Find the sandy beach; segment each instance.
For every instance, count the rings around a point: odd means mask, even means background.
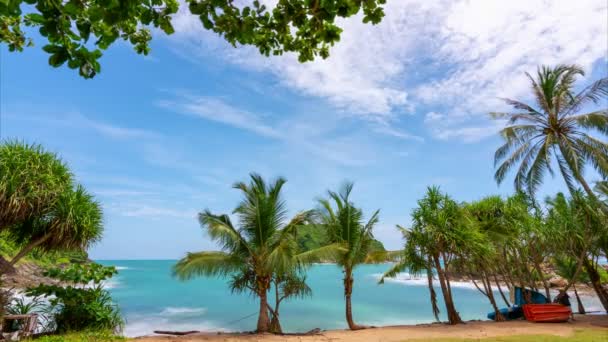
[[[181,342],[214,341],[234,342],[239,341],[291,341],[314,342],[327,341],[338,342],[342,341],[361,342],[386,342],[440,338],[485,338],[516,335],[541,335],[570,336],[578,329],[589,328],[604,331],[608,342],[608,315],[590,315],[582,316],[576,315],[575,320],[567,323],[547,324],[532,323],[525,321],[513,321],[497,323],[488,321],[482,322],[477,321],[455,326],[451,326],[444,324],[430,324],[411,326],[391,326],[367,329],[358,331],[337,330],[323,331],[316,335],[282,335],[228,334],[208,333],[183,336],[156,336],[140,337],[133,340],[139,342],[162,342],[177,341]]]

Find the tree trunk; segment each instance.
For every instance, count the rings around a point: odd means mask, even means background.
[[[511,306],[505,295],[497,278],[496,274],[493,274],[493,277],[498,289],[501,296],[507,307]]]
[[[345,310],[347,323],[349,327],[349,329],[354,330],[359,330],[364,328],[354,322],[352,314],[352,304],[351,300],[354,280],[352,276],[352,269],[345,269],[344,288],[344,292],[346,305]]]
[[[439,316],[440,311],[438,306],[437,303],[436,293],[433,286],[433,279],[432,268],[430,260],[429,260],[428,264],[427,273],[427,278],[430,295],[431,303],[434,316],[437,321],[440,321]]]
[[[0,256],[0,277],[5,274],[13,274],[17,271],[15,269],[11,263],[5,259],[3,258],[5,257]]]
[[[505,321],[505,318],[500,311],[496,303],[496,302],[491,285],[489,278],[485,272],[483,272],[483,279],[482,279],[484,286],[486,290],[487,296],[495,312],[495,321]]]
[[[258,279],[258,294],[260,298],[260,304],[258,320],[257,325],[257,333],[266,333],[270,331],[270,321],[268,313],[268,303],[267,294],[269,282],[267,279]]]
[[[443,295],[447,313],[448,317],[449,324],[453,324],[451,325],[462,323],[462,321],[458,313],[455,308],[451,295],[446,282],[445,274],[440,264],[438,256],[434,256],[433,259],[434,259],[435,267],[437,270],[439,280]]]
[[[578,306],[578,313],[581,314],[585,314],[586,312],[582,302],[580,298],[575,285],[573,285],[573,288],[577,302]]]
[[[276,305],[274,309],[272,309],[269,304],[268,309],[269,311],[272,316],[270,323],[270,332],[271,332],[275,334],[282,334],[282,328],[280,322],[279,316],[278,305]]]
[[[588,184],[583,177],[575,174],[575,176],[576,178],[583,187],[588,196],[594,200],[595,200],[599,199],[597,197],[591,188]]]
[[[545,290],[545,295],[547,299],[547,300],[550,304],[551,300],[550,287],[543,273],[539,263],[536,261],[534,261],[534,266],[536,270],[537,271],[542,283]]]
[[[588,275],[594,289],[603,306],[605,311],[608,311],[608,294],[605,288],[602,286],[599,273],[597,271],[595,265],[586,258],[583,261],[583,265]]]
[[[278,334],[282,334],[282,328],[280,323],[279,312],[279,308],[281,300],[279,292],[279,286],[278,282],[275,281],[274,285],[275,289],[275,304],[274,311],[269,304],[268,308],[272,316],[270,324],[270,331],[273,333]]]
[[[31,242],[27,245],[16,255],[12,258],[10,262],[11,266],[13,266],[21,259],[34,249],[47,240],[51,237],[51,233],[48,233],[43,236]]]

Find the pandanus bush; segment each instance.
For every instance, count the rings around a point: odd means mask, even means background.
[[[40,145],[30,145],[19,142],[8,142],[0,145],[0,230],[18,243],[23,248],[7,261],[4,256],[0,256],[3,273],[10,272],[15,264],[35,248],[42,251],[65,250],[82,250],[100,239],[103,231],[103,217],[100,205],[82,186],[74,184],[73,177],[68,168],[56,155],[46,151]]]

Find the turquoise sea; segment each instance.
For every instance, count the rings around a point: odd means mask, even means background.
[[[199,278],[184,283],[171,277],[171,268],[175,261],[168,260],[124,261],[99,261],[106,265],[116,266],[120,272],[108,285],[114,299],[118,303],[127,322],[125,336],[136,336],[150,334],[155,330],[246,331],[255,330],[257,307],[257,301],[251,296],[232,294],[226,285],[226,279],[210,278]],[[412,279],[406,272],[382,285],[377,284],[379,277],[390,265],[376,265],[362,265],[356,269],[353,299],[353,310],[355,319],[358,323],[370,325],[414,324],[434,321],[425,279]],[[281,303],[281,323],[286,332],[304,332],[315,328],[328,329],[346,329],[342,283],[342,272],[337,266],[330,264],[313,265],[307,272],[307,281],[313,292],[313,297]],[[471,284],[455,282],[452,286],[457,307],[464,320],[484,319],[491,308],[487,300]]]

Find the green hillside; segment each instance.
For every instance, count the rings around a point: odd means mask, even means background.
[[[297,242],[300,250],[310,250],[321,247],[326,243],[327,238],[324,230],[312,225],[310,225],[301,227],[298,231]],[[386,251],[383,245],[379,240],[374,240],[371,251]]]

